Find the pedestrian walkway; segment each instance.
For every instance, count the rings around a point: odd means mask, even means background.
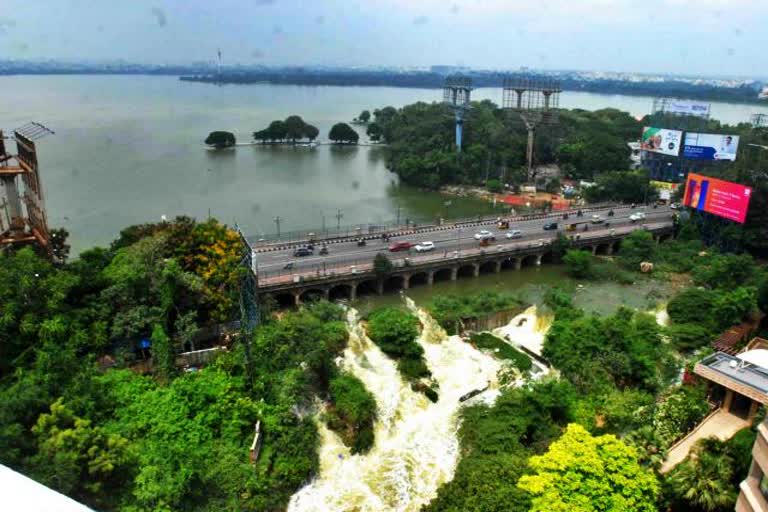
[[[668,472],[685,459],[696,442],[702,439],[713,437],[723,441],[728,440],[740,430],[749,426],[750,424],[747,420],[719,408],[717,411],[709,416],[684,438],[670,448],[666,459],[662,465],[660,471],[662,474]]]

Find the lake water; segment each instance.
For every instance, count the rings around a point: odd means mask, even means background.
[[[240,142],[249,142],[251,132],[264,127],[271,121],[296,113],[319,128],[323,140],[333,123],[352,120],[361,110],[441,99],[439,90],[380,87],[308,87],[275,85],[223,86],[183,82],[174,77],[123,76],[0,76],[0,127],[10,130],[32,120],[44,123],[57,133],[40,141],[38,147],[50,226],[68,228],[74,253],[96,244],[108,244],[124,226],[183,214],[203,219],[210,214],[230,224],[237,221],[249,235],[275,232],[278,215],[282,232],[337,224],[337,211],[342,213],[341,225],[394,220],[400,211],[400,220],[473,215],[488,207],[474,200],[453,200],[448,206],[441,196],[396,186],[397,178],[385,168],[383,148],[358,147],[270,148],[243,146],[220,152],[207,151],[201,142],[210,130],[234,131]],[[653,98],[566,92],[561,96],[561,107],[593,109],[613,106],[641,116],[650,110]],[[753,112],[768,112],[768,108],[734,104],[712,103],[712,115],[729,123],[747,121]],[[501,102],[501,89],[477,89],[473,97]]]

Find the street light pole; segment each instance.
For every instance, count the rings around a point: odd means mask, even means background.
[[[337,222],[337,232],[340,231],[340,222],[343,217],[343,213],[341,209],[338,209],[337,212],[336,216]]]
[[[276,224],[277,233],[277,237],[279,238],[281,233],[280,230],[280,223],[281,219],[280,216],[276,216],[274,219],[274,220]]]

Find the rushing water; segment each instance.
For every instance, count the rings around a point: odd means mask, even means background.
[[[209,213],[230,224],[236,220],[248,234],[274,233],[278,216],[282,231],[337,225],[336,213],[342,211],[341,225],[394,220],[400,212],[401,220],[475,215],[488,206],[475,200],[452,200],[448,205],[442,196],[394,186],[398,179],[386,169],[382,148],[357,147],[275,148],[244,146],[221,152],[206,151],[201,142],[209,131],[232,130],[241,142],[247,142],[252,132],[296,112],[318,127],[324,140],[333,123],[352,120],[363,109],[441,99],[439,90],[380,87],[309,87],[265,84],[221,87],[156,76],[0,76],[0,128],[11,129],[33,120],[49,125],[57,134],[38,143],[50,225],[68,228],[74,253],[95,244],[106,244],[128,225],[184,214],[204,219]],[[640,116],[651,110],[652,98],[572,92],[563,92],[560,105],[590,109],[615,107]],[[713,116],[730,123],[748,120],[751,112],[768,112],[765,107],[714,102],[712,108]],[[478,89],[472,93],[475,99],[501,100],[501,89]]]
[[[399,375],[395,362],[382,353],[366,336],[353,309],[349,314],[350,342],[339,363],[341,367],[359,377],[373,394],[377,403],[378,417],[375,423],[375,445],[366,455],[352,455],[337,436],[318,420],[321,438],[319,477],[294,495],[288,509],[295,512],[324,511],[415,511],[435,497],[438,487],[452,478],[459,457],[458,426],[459,398],[469,391],[491,385],[491,389],[472,400],[493,399],[497,385],[496,377],[502,366],[496,359],[477,350],[456,336],[448,336],[425,311],[416,308],[411,301],[410,306],[424,326],[417,342],[424,348],[426,361],[439,387],[439,401],[433,404],[421,393],[412,391]]]

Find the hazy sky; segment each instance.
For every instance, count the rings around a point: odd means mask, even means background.
[[[135,62],[179,64],[212,60],[220,46],[226,63],[281,65],[356,65],[427,66],[433,64],[459,64],[479,68],[516,68],[522,65],[537,68],[693,73],[711,75],[766,75],[768,60],[768,0],[167,0],[0,0],[0,58],[83,60],[123,60]]]

